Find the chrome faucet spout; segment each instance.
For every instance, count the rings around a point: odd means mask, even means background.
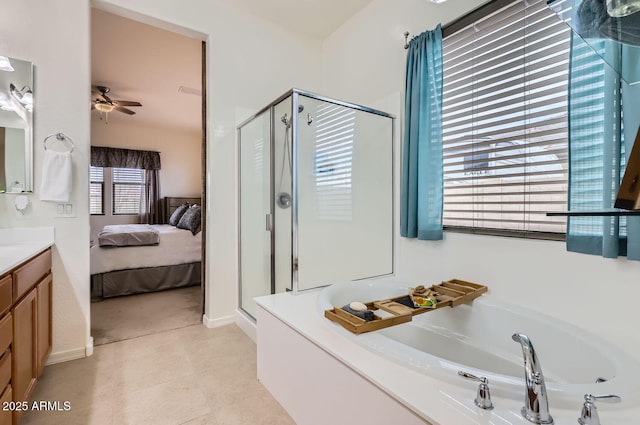
[[[541,367],[531,340],[526,334],[517,333],[512,335],[512,339],[520,344],[522,348],[524,360],[525,378],[525,404],[521,411],[524,418],[533,423],[538,424],[553,424],[554,422],[549,412],[547,392]]]

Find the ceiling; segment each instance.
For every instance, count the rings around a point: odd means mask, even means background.
[[[138,101],[144,106],[128,108],[137,113],[133,116],[114,111],[108,114],[108,122],[115,125],[132,123],[153,126],[159,125],[194,131],[201,131],[201,96],[179,92],[180,86],[201,90],[201,41],[125,18],[97,9],[92,9],[92,84],[106,86],[111,89],[108,95],[111,99]],[[104,125],[105,120],[100,121],[100,113],[93,109],[91,118],[94,125]],[[93,92],[92,99],[97,95]]]
[[[356,13],[370,3],[373,0],[234,0],[237,4],[242,6],[250,13],[260,16],[295,32],[324,39]]]
[[[137,115],[131,116],[118,112],[108,113],[108,122],[113,124],[158,125],[201,131],[201,96],[178,92],[181,86],[197,90],[201,90],[201,41],[93,8],[92,13],[92,84],[106,86],[111,89],[108,96],[115,100],[140,101],[143,107],[130,107]],[[318,38],[325,38],[352,16],[372,1],[369,0],[234,0],[234,5],[245,13],[255,15],[295,32]],[[106,120],[100,120],[100,112],[93,110],[91,123],[104,125]],[[97,98],[94,92],[92,99]]]

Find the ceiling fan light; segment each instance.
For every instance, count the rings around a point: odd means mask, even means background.
[[[102,102],[96,102],[95,104],[95,108],[99,111],[104,113],[108,113],[113,111],[115,107],[114,105]]]
[[[13,72],[15,70],[14,69],[11,65],[9,58],[5,56],[0,56],[0,70],[9,72]]]

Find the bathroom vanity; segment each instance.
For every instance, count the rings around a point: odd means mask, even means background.
[[[28,402],[36,383],[44,368],[52,347],[52,287],[53,281],[51,269],[53,230],[44,232],[52,235],[39,240],[29,239],[29,236],[40,236],[31,230],[30,235],[20,235],[20,243],[12,243],[17,233],[14,229],[0,229],[0,395],[0,425],[17,425],[22,412],[22,402]]]

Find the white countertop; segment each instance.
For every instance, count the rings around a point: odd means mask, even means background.
[[[54,227],[39,227],[37,228],[0,228],[0,275],[4,274],[23,262],[46,249],[54,244]]]
[[[257,304],[288,325],[309,340],[384,391],[421,417],[433,425],[531,425],[520,415],[520,410],[524,403],[524,387],[522,393],[522,400],[493,397],[494,409],[489,411],[478,408],[473,403],[476,393],[477,384],[461,379],[458,386],[410,369],[372,352],[348,340],[359,337],[324,318],[317,303],[317,291],[296,295],[285,293],[256,298]],[[614,405],[605,405],[601,403],[597,406],[603,424],[629,425],[637,424],[640,417],[640,407],[624,409]],[[550,398],[551,413],[556,424],[576,424],[582,405],[576,405],[574,409],[557,409]]]

